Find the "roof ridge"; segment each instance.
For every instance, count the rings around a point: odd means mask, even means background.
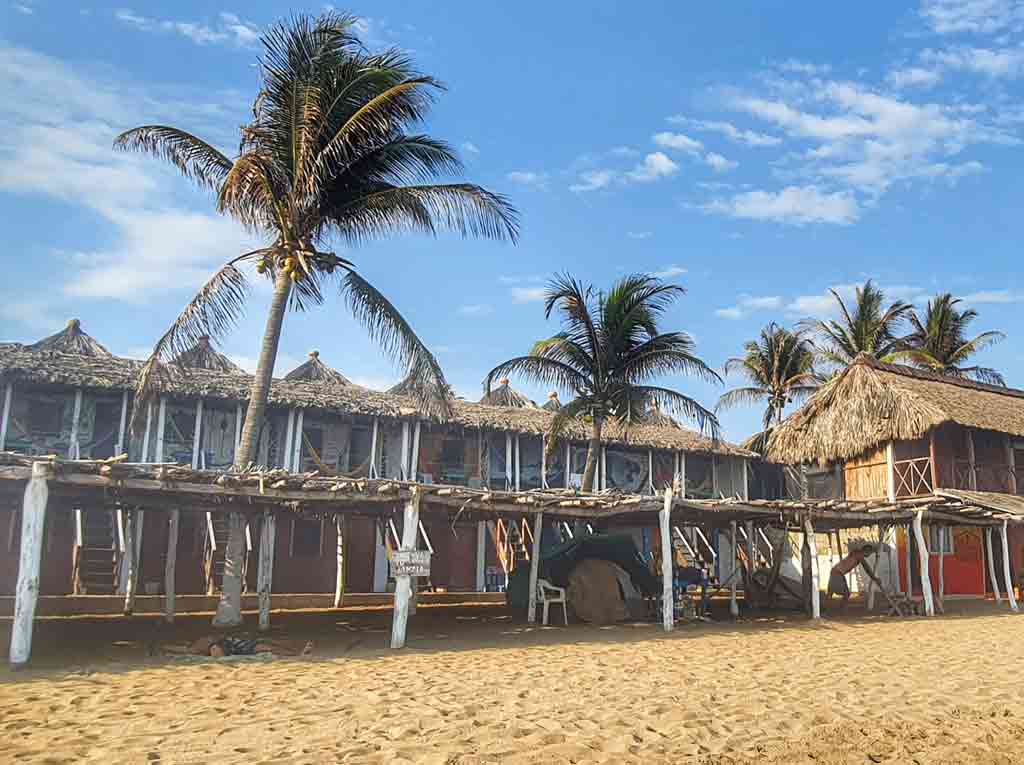
[[[957,386],[963,388],[1020,398],[1024,398],[1024,390],[1007,386],[1001,386],[943,374],[929,370],[921,369],[906,365],[883,362],[874,358],[860,355],[853,364],[864,364],[878,370],[905,377]]]

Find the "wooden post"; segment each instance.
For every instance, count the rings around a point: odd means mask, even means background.
[[[344,552],[345,542],[345,516],[341,514],[335,514],[334,518],[336,534],[336,584],[334,600],[334,608],[340,608],[343,604],[345,588],[345,556]]]
[[[76,460],[80,458],[80,449],[78,441],[79,435],[79,427],[83,398],[83,394],[81,389],[76,389],[74,397],[73,412],[69,441],[68,454],[68,459],[72,459]]]
[[[566,439],[565,452],[565,488],[570,488],[571,484],[571,442]]]
[[[6,450],[6,439],[9,425],[13,391],[13,383],[8,383],[5,388],[2,416],[0,420],[0,451]]]
[[[547,451],[546,446],[546,436],[542,432],[541,439],[541,489],[548,489],[546,455]]]
[[[134,603],[141,576],[141,557],[145,510],[138,509],[132,512],[131,533],[130,545],[131,549],[128,571],[127,585],[125,589],[124,614],[131,615],[134,608]]]
[[[1011,436],[1005,435],[1006,447],[1006,455],[1008,475],[1007,485],[1009,492],[1014,495],[1018,495],[1018,486],[1016,473],[1015,454],[1013,446],[1013,440]]]
[[[514,438],[514,455],[515,459],[514,476],[514,488],[516,492],[519,492],[521,488],[521,463],[520,440],[519,434],[517,433]]]
[[[142,447],[141,462],[145,463],[149,462],[149,449],[151,429],[152,425],[153,408],[152,399],[147,404],[147,408],[145,430],[143,436]]]
[[[418,464],[420,440],[421,428],[422,423],[418,420],[413,431],[413,437],[411,450],[409,480],[414,481],[418,481]]]
[[[912,597],[913,593],[912,578],[912,566],[913,560],[912,556],[911,541],[912,525],[908,524],[905,530],[906,542],[907,581],[906,591],[907,597]]]
[[[747,538],[746,549],[747,547],[747,563],[749,576],[752,577],[756,567],[755,564],[754,525],[753,521],[747,521],[745,524],[745,530]]]
[[[659,515],[659,522],[661,541],[662,602],[663,616],[663,629],[667,632],[674,630],[674,608],[673,583],[671,533],[671,514],[673,503],[673,486],[668,486],[665,490],[663,507]]]
[[[48,480],[53,469],[46,462],[34,462],[23,496],[20,554],[13,624],[12,623],[9,659],[13,668],[23,667],[30,659],[34,617],[39,591],[40,566],[45,525],[45,517],[48,498]]]
[[[600,450],[600,490],[603,491],[607,489],[607,451],[606,446],[601,445]]]
[[[884,544],[885,533],[883,525],[879,524],[878,531],[878,540],[873,557],[872,570],[877,573],[879,569],[879,562],[882,545]],[[867,609],[870,614],[874,609],[876,585],[874,578],[869,578],[868,582],[867,605]]]
[[[122,396],[118,434],[115,450],[115,456],[122,454],[126,451],[125,445],[126,431],[128,421],[127,416],[129,397],[128,390],[123,392]]]
[[[176,565],[177,547],[179,532],[180,510],[176,508],[169,511],[168,522],[168,532],[167,551],[165,565],[165,621],[173,624],[175,616],[176,581],[175,573]]]
[[[199,455],[201,447],[201,435],[204,406],[203,398],[199,398],[196,403],[194,431],[193,435],[192,456],[192,468],[197,470],[200,466],[200,460]]]
[[[729,543],[730,547],[730,602],[729,607],[731,616],[735,618],[739,615],[737,599],[737,576],[736,578],[738,564],[737,545],[737,535],[738,527],[736,521],[730,521],[730,539]]]
[[[938,526],[940,547],[939,552],[938,570],[939,580],[938,598],[939,610],[944,614],[944,596],[945,592],[944,579],[944,562],[947,547],[946,543],[947,535],[949,532],[949,528],[945,526]]]
[[[291,471],[291,465],[293,449],[293,440],[296,410],[289,409],[285,435],[285,441],[282,451],[282,468],[287,471]]]
[[[234,453],[236,453],[240,445],[243,420],[242,403],[236,404],[235,423],[234,451],[232,455],[232,461],[234,458]]]
[[[919,510],[914,514],[913,528],[918,547],[919,556],[920,574],[926,616],[934,616],[935,612],[934,602],[929,573],[929,552],[922,528],[923,511]]]
[[[402,480],[408,480],[408,469],[410,458],[410,429],[408,421],[402,421],[402,428],[401,455],[401,465],[399,478]]]
[[[654,482],[653,469],[653,450],[649,449],[648,452],[648,489],[651,495],[656,495],[656,490]]]
[[[539,512],[534,516],[533,533],[533,541],[530,564],[528,607],[528,623],[536,623],[537,589],[537,583],[539,571],[539,565],[541,554],[541,541],[543,526],[543,513]]]
[[[749,501],[749,460],[744,458],[740,461],[743,476],[742,487],[743,492],[742,497],[744,501]],[[840,498],[844,498],[844,494],[841,489],[840,494]],[[842,472],[840,469],[840,476],[842,476]]]
[[[378,433],[379,427],[378,418],[374,417],[372,424],[370,456],[369,474],[369,478],[373,479],[378,477],[377,464],[377,455]]]
[[[985,528],[986,553],[989,576],[992,586],[995,602],[999,605],[1001,598],[995,569],[992,538],[992,527]]]
[[[506,434],[506,456],[505,461],[506,483],[506,490],[510,490],[514,487],[513,480],[513,476],[514,456],[512,434]]]
[[[968,487],[970,490],[977,491],[976,457],[974,440],[972,431],[968,428],[966,430],[968,453],[969,466]]]
[[[304,408],[300,408],[297,412],[294,435],[294,443],[291,467],[291,472],[302,472],[302,451],[304,436]]]
[[[713,487],[712,490],[713,498],[718,499],[720,496],[719,488],[720,484],[719,467],[719,463],[717,455],[713,454],[711,456],[712,478],[712,483]]]
[[[893,442],[891,440],[886,443],[886,465],[887,487],[887,497],[890,502],[896,502],[895,466]]]
[[[259,631],[267,631],[270,626],[270,613],[274,556],[276,539],[276,516],[270,511],[264,511],[263,520],[261,527],[260,548],[258,566],[258,580],[257,584],[259,608]]]
[[[940,483],[937,458],[937,452],[935,440],[935,428],[933,427],[929,432],[929,459],[932,476],[932,482],[931,484],[933,492],[940,487]]]
[[[680,497],[686,498],[686,452],[679,452],[679,469],[678,484]]]
[[[487,527],[485,521],[477,521],[476,550],[476,591],[481,592],[486,592],[486,547]]]
[[[1007,595],[1008,602],[1012,611],[1017,612],[1018,606],[1015,594],[1015,588],[1012,579],[1010,560],[1010,551],[1008,543],[1007,520],[1004,520],[1001,527],[1001,534],[1003,565],[1004,583]]]
[[[406,574],[396,577],[395,600],[391,646],[394,650],[405,647],[409,604],[412,588],[411,577]],[[402,541],[400,550],[412,550],[416,548],[419,519],[419,512],[421,496],[419,486],[413,486],[411,495],[404,508]]]
[[[162,463],[164,459],[164,445],[166,414],[166,397],[161,397],[159,402],[154,462]]]
[[[811,519],[806,517],[803,524],[806,543],[809,553],[811,568],[811,590],[810,594],[812,619],[817,620],[821,619],[820,602],[820,583],[819,566],[815,535]]]

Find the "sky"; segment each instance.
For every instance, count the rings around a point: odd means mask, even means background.
[[[1024,388],[1024,284],[1021,261],[1024,148],[1024,1],[1010,0],[833,3],[781,1],[697,3],[377,2],[338,6],[359,16],[362,39],[372,49],[397,46],[447,86],[423,129],[457,147],[466,165],[465,178],[508,196],[522,217],[518,244],[408,234],[340,251],[399,308],[436,355],[459,394],[476,399],[489,369],[559,329],[543,317],[541,298],[546,280],[564,270],[600,288],[631,272],[656,273],[688,290],[664,319],[665,328],[690,332],[701,357],[718,370],[771,320],[786,325],[835,312],[830,288],[846,295],[870,277],[891,297],[923,306],[932,295],[949,290],[980,313],[975,330],[1000,329],[1008,338],[978,358]],[[0,217],[4,222],[4,272],[0,287],[0,340],[29,342],[60,329],[72,316],[115,354],[142,357],[217,266],[254,244],[244,230],[215,212],[214,201],[155,159],[113,152],[113,137],[136,124],[171,123],[232,152],[258,86],[259,34],[286,13],[321,13],[323,3],[93,2],[0,0]],[[277,374],[291,370],[312,350],[357,383],[383,389],[401,377],[332,295],[324,306],[286,317]],[[270,290],[257,282],[246,314],[220,348],[243,367],[254,368]],[[726,438],[739,441],[758,429],[762,411],[743,407],[720,415]],[[662,380],[711,407],[725,388],[678,376]],[[548,391],[517,383],[541,403]]]

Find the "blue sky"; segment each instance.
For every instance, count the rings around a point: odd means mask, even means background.
[[[723,2],[719,3],[350,3],[343,8],[364,18],[363,35],[369,47],[396,45],[412,52],[419,67],[448,84],[426,129],[460,147],[469,179],[509,195],[523,216],[519,245],[404,235],[346,253],[397,304],[437,354],[458,392],[477,398],[487,369],[557,329],[543,320],[538,294],[549,274],[564,270],[603,286],[630,270],[656,272],[688,288],[667,325],[693,333],[703,358],[719,367],[766,323],[829,315],[828,288],[843,291],[871,276],[894,297],[921,303],[938,291],[952,290],[982,314],[976,330],[999,328],[1009,336],[980,360],[1004,371],[1011,384],[1024,386],[1021,258],[1024,118],[1024,3],[1013,0],[926,0],[920,3]],[[213,213],[211,200],[153,160],[114,154],[109,145],[117,132],[149,121],[176,124],[230,150],[256,88],[257,35],[285,11],[281,2],[72,3],[54,0],[0,0],[0,216],[5,222],[5,274],[0,290],[1,340],[32,341],[76,317],[115,353],[142,356],[210,272],[249,243],[243,231]],[[383,388],[400,376],[333,299],[324,307],[286,320],[278,373],[295,366],[311,348],[358,383]],[[267,291],[261,287],[223,350],[250,368],[258,348]],[[741,439],[757,428],[761,412],[737,409],[722,416],[727,437]],[[711,406],[722,391],[684,378],[667,381]],[[323,4],[296,2],[289,11],[318,12]]]

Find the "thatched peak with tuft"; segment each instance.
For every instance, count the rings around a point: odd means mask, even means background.
[[[657,402],[652,402],[651,406],[643,419],[644,423],[661,427],[678,428],[683,427],[673,417],[661,411]]]
[[[339,372],[325,364],[320,358],[318,350],[314,350],[309,353],[308,360],[285,375],[285,380],[298,380],[318,382],[330,382],[341,385],[353,385],[350,381]]]
[[[480,399],[479,403],[492,406],[516,408],[537,408],[536,404],[530,399],[512,388],[508,378],[504,378],[499,381],[499,387],[489,391]]]
[[[204,335],[200,337],[196,344],[173,359],[173,364],[190,369],[200,369],[237,374],[247,374],[244,370],[232,362],[223,354],[213,348],[209,337]]]
[[[983,384],[898,365],[886,364],[862,354],[841,373],[822,386],[801,408],[773,430],[768,440],[766,455],[772,461],[791,464],[852,459],[891,440],[912,440],[924,437],[930,429],[946,422],[1024,436],[1024,391]]]
[[[112,357],[111,353],[93,338],[82,330],[80,322],[76,317],[68,321],[64,329],[37,342],[29,347],[33,350],[58,352],[75,354],[94,357]]]
[[[559,399],[557,391],[550,391],[547,401],[543,404],[541,408],[548,411],[555,412],[561,409],[562,405]]]

